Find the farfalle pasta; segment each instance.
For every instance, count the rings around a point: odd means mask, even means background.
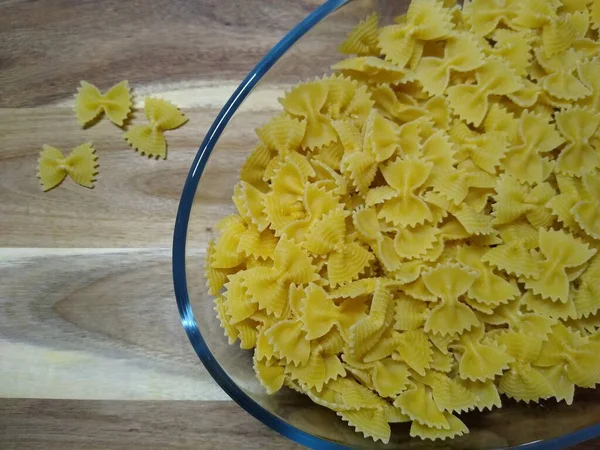
[[[145,98],[144,111],[149,124],[145,125],[134,125],[124,135],[126,141],[137,151],[150,157],[166,159],[167,155],[167,141],[164,132],[178,128],[187,122],[188,118],[178,110],[176,106],[165,100],[152,98]]]
[[[125,80],[112,87],[104,94],[95,86],[85,81],[81,81],[75,100],[75,113],[79,124],[83,127],[87,126],[104,113],[108,119],[118,126],[122,127],[131,112],[133,104],[128,81]]]
[[[79,185],[93,189],[98,166],[95,150],[91,143],[86,143],[74,148],[66,158],[60,150],[52,146],[44,145],[43,149],[38,160],[38,171],[37,175],[44,191],[47,191],[56,187],[68,176]]]
[[[340,419],[366,437],[388,443],[395,423],[406,423],[409,436],[430,440],[454,438],[469,432],[459,414],[502,407],[502,396],[526,403],[551,398],[571,404],[576,388],[593,388],[600,380],[600,163],[600,85],[598,81],[600,43],[596,41],[600,2],[483,0],[466,1],[462,9],[452,1],[414,0],[395,24],[379,28],[377,14],[371,14],[358,24],[338,49],[347,56],[332,67],[334,74],[294,86],[279,99],[284,110],[256,130],[258,141],[240,170],[240,182],[232,189],[236,213],[218,223],[219,237],[207,247],[205,273],[209,293],[215,297],[215,310],[229,343],[254,351],[253,366],[259,382],[270,395],[289,388],[336,412]]]

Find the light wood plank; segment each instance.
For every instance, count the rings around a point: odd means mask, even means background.
[[[181,326],[173,292],[169,249],[137,249],[93,252],[88,250],[26,252],[19,256],[16,249],[1,250],[0,255],[0,343],[0,397],[95,399],[229,400],[208,374],[194,352]]]

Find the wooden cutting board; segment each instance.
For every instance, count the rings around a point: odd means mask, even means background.
[[[258,422],[237,406],[214,383],[194,353],[180,325],[172,287],[170,257],[174,219],[183,183],[200,141],[224,102],[253,65],[293,26],[319,4],[320,0],[36,0],[0,0],[0,449],[96,449],[235,448],[260,449],[297,447]],[[145,95],[157,95],[175,102],[191,120],[186,126],[168,134],[168,160],[159,161],[140,156],[128,147],[119,128],[104,120],[86,131],[79,128],[72,111],[74,94],[81,79],[89,80],[103,90],[124,79],[130,80],[139,107]],[[82,188],[68,180],[50,193],[43,193],[36,177],[37,156],[44,143],[68,150],[83,142],[93,141],[99,157],[100,173],[94,190]],[[201,248],[208,235],[200,230],[190,242]],[[293,71],[301,73],[302,60]]]

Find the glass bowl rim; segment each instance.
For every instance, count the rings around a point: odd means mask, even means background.
[[[326,440],[296,428],[264,408],[245,393],[227,374],[212,354],[197,325],[189,299],[187,287],[185,255],[188,224],[195,194],[202,174],[215,145],[232,117],[255,86],[288,49],[312,28],[332,13],[353,0],[326,0],[283,37],[257,64],[243,80],[225,104],[210,127],[196,154],[185,181],[178,207],[174,229],[172,256],[172,267],[175,297],[182,325],[196,353],[211,376],[224,391],[241,407],[264,424],[293,441],[311,448],[329,450],[349,449],[349,447]],[[513,448],[534,449],[548,449],[569,446],[600,436],[600,423],[574,432],[546,440],[522,444]]]

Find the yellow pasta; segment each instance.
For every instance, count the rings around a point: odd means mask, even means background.
[[[93,189],[98,165],[95,150],[91,143],[86,143],[74,148],[66,158],[58,148],[46,145],[45,144],[38,160],[38,171],[37,175],[44,191],[47,191],[56,187],[68,176],[79,185]]]
[[[369,206],[381,204],[379,209],[378,216],[397,225],[412,226],[432,220],[431,212],[425,202],[414,193],[428,179],[432,164],[420,161],[407,159],[405,160],[397,160],[381,169],[388,186],[371,189],[366,196],[366,204]]]
[[[347,37],[346,40],[337,48],[341,53],[350,54],[355,54],[361,56],[378,56],[378,18],[377,13],[371,13],[368,17],[361,21]]]
[[[103,113],[114,123],[122,128],[132,109],[132,100],[128,81],[123,81],[110,88],[106,94],[102,94],[97,87],[85,81],[82,80],[75,99],[75,114],[80,125],[84,127],[89,125]]]
[[[415,0],[410,3],[404,23],[385,27],[379,33],[379,46],[387,59],[400,67],[406,66],[415,56],[422,53],[423,41],[439,40],[449,36],[454,26],[451,20],[450,11],[442,6],[442,4],[434,0]]]
[[[506,172],[512,175],[520,181],[528,183],[540,183],[548,178],[554,168],[554,162],[544,155],[560,146],[565,141],[548,119],[542,115],[525,111],[520,119],[519,132],[520,143],[510,148],[507,152],[503,161]]]
[[[559,130],[566,140],[567,144],[561,151],[556,163],[556,171],[562,173],[570,175],[581,175],[585,173],[591,173],[600,166],[600,158],[593,146],[589,144],[589,140],[593,137],[600,124],[600,112],[585,108],[573,108],[569,110],[560,112],[556,116],[556,123]]]
[[[596,249],[590,249],[588,245],[570,235],[560,231],[539,229],[539,242],[540,252],[543,257],[539,263],[538,277],[526,279],[525,285],[536,294],[554,301],[568,302],[570,287],[566,268],[582,265],[596,253]]]
[[[455,33],[447,42],[443,58],[429,57],[423,57],[416,68],[415,73],[417,77],[427,92],[433,95],[439,95],[443,94],[450,82],[451,71],[468,72],[476,69],[483,64],[483,58],[479,49],[473,38],[467,33]]]
[[[552,397],[571,405],[578,387],[593,387],[600,382],[600,217],[600,81],[600,44],[597,39],[599,2],[584,0],[469,0],[461,8],[452,0],[414,0],[395,24],[379,28],[377,14],[370,14],[352,30],[339,49],[347,56],[331,68],[335,74],[296,85],[279,100],[284,110],[256,130],[258,142],[243,165],[232,197],[237,213],[218,222],[219,237],[207,246],[205,273],[209,293],[215,297],[215,311],[228,341],[254,352],[253,367],[267,394],[290,388],[337,413],[341,420],[366,437],[386,443],[392,439],[392,423],[410,422],[410,437],[443,441],[469,432],[458,414],[502,407],[501,395],[529,403]]]
[[[149,124],[132,126],[124,135],[127,142],[137,151],[150,157],[166,159],[167,155],[167,142],[163,132],[178,128],[187,122],[188,118],[182,113],[172,104],[165,100],[146,97],[145,102],[144,111]]]
[[[502,24],[510,27],[516,16],[517,8],[517,0],[471,0],[465,4],[463,15],[464,14],[468,24],[476,35],[485,36],[491,33]]]
[[[510,94],[516,91],[520,88],[520,83],[519,79],[511,68],[500,59],[490,58],[476,71],[476,84],[461,84],[453,86],[447,89],[448,102],[458,116],[467,123],[478,127],[483,121],[487,113],[489,106],[489,96],[494,95],[500,96]]]

